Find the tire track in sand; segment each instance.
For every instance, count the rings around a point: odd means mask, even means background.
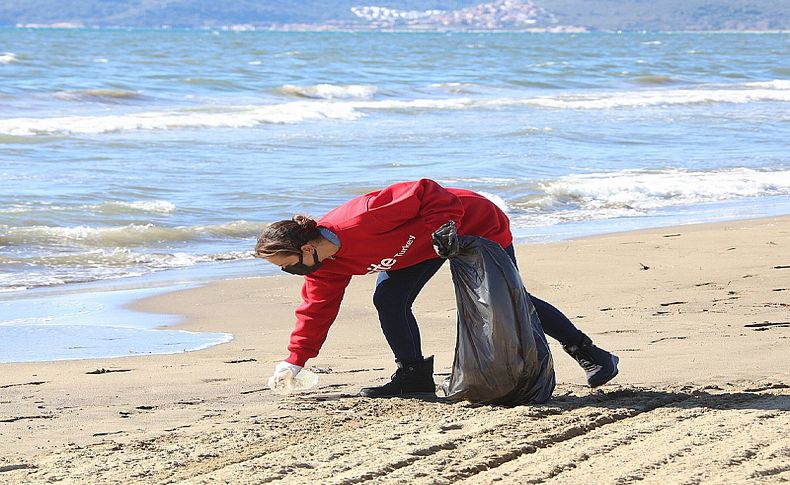
[[[286,481],[352,484],[370,481],[409,482],[419,480],[447,483],[470,477],[536,451],[588,433],[593,430],[690,397],[684,394],[657,392],[625,392],[591,395],[581,399],[559,400],[549,405],[509,408],[478,407],[465,404],[443,404],[419,403],[418,407],[429,406],[444,408],[447,412],[437,415],[423,411],[406,419],[386,421],[347,432],[313,437],[310,447],[316,450],[330,450],[329,453],[313,452],[305,463],[305,454],[296,456],[301,447],[286,449],[190,479],[185,483],[224,482],[239,482],[246,474],[254,473],[258,482]],[[283,468],[282,463],[302,462],[302,466]],[[413,407],[415,402],[396,400]]]
[[[576,481],[602,483],[737,483],[755,483],[761,474],[765,476],[788,463],[790,444],[784,431],[790,424],[790,396],[739,394],[731,395],[704,395],[659,408],[631,420],[624,420],[537,452],[534,456],[522,458],[474,477],[474,483],[492,483],[517,479],[518,483],[572,483]]]
[[[655,390],[625,387],[600,392],[563,384],[548,404],[507,408],[403,399],[375,400],[316,395],[279,401],[279,411],[254,418],[216,418],[207,426],[198,426],[143,440],[114,440],[81,448],[66,448],[30,460],[35,468],[8,470],[1,478],[9,483],[40,483],[66,477],[74,483],[234,483],[324,483],[328,484],[379,483],[628,483],[634,481],[700,483],[774,482],[789,479],[790,445],[785,430],[790,429],[790,390],[787,386],[743,391],[736,389],[707,391],[692,388]]]

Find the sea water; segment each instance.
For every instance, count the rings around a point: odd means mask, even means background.
[[[161,288],[109,288],[105,286],[92,292],[64,290],[22,294],[13,299],[0,299],[0,312],[4,321],[0,324],[2,343],[0,350],[0,363],[93,358],[105,358],[174,353],[195,350],[231,341],[232,335],[224,333],[199,333],[182,330],[163,329],[158,327],[177,323],[178,317],[171,315],[144,316],[123,308],[124,303],[156,294]],[[186,289],[189,285],[169,286],[170,289]]]
[[[47,348],[62,336],[32,324],[67,314],[52,298],[82,301],[105,296],[104,308],[116,308],[137,294],[107,290],[114,285],[164,288],[169,284],[271,274],[277,269],[250,258],[256,236],[267,223],[299,212],[317,216],[350,198],[397,181],[431,177],[443,184],[481,191],[507,211],[519,241],[541,241],[676,224],[787,214],[790,204],[790,33],[632,33],[552,34],[516,33],[238,32],[203,30],[95,30],[0,29],[0,304],[0,342],[40,341],[42,351],[29,359],[78,358],[81,352],[48,355]],[[216,343],[220,337],[195,335],[184,351]],[[105,328],[123,319],[109,312],[102,318],[82,318]],[[12,348],[0,360],[21,360]],[[75,341],[89,330],[71,327]],[[45,315],[33,311],[41,305],[51,310]]]

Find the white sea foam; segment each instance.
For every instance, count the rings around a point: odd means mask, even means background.
[[[372,111],[405,111],[484,109],[523,106],[559,109],[592,110],[677,105],[765,102],[790,102],[790,81],[775,80],[766,82],[724,86],[720,85],[691,89],[651,89],[614,92],[610,91],[530,97],[484,98],[468,97],[401,100],[308,100],[260,106],[230,106],[201,109],[181,109],[157,112],[144,112],[103,116],[78,116],[43,118],[13,118],[0,120],[0,135],[25,136],[60,134],[93,134],[137,130],[201,129],[208,128],[249,128],[264,124],[290,124],[313,120],[357,120]]]
[[[83,269],[95,276],[97,269],[111,274],[133,270],[137,275],[143,267],[152,270],[156,270],[186,267],[200,263],[246,259],[252,258],[252,251],[233,251],[216,254],[193,254],[182,252],[176,252],[146,253],[133,251],[127,248],[107,248],[83,252],[65,253],[43,256],[15,257],[0,257],[0,264],[7,265],[24,265],[28,267]],[[57,280],[54,284],[59,284],[63,281]]]
[[[442,178],[441,181],[442,185],[459,187],[462,186],[467,186],[475,184],[485,184],[491,186],[505,186],[517,183],[519,179],[507,177],[459,177],[455,178]]]
[[[163,214],[170,214],[176,211],[176,205],[168,201],[160,200],[151,200],[149,201],[110,201],[97,204],[87,204],[71,206],[65,205],[58,205],[48,202],[40,201],[35,203],[29,202],[8,205],[0,207],[0,213],[11,214],[24,214],[62,212],[72,212],[76,210],[110,214],[144,213]]]
[[[126,212],[140,212],[147,213],[170,214],[176,211],[176,205],[168,201],[160,200],[152,200],[150,201],[133,201],[129,202],[113,201],[95,205],[87,205],[81,206],[81,208],[95,210],[101,212],[113,213]]]
[[[289,103],[256,107],[231,107],[213,112],[200,112],[181,110],[158,112],[145,112],[120,115],[98,116],[80,116],[41,118],[13,118],[0,120],[0,134],[23,136],[50,134],[94,134],[138,130],[157,130],[211,128],[248,128],[263,124],[290,124],[308,120],[330,119],[345,120],[354,120],[363,115],[355,111],[353,105],[342,103],[316,102],[301,101]]]
[[[190,265],[198,261],[198,256],[191,256],[184,257],[181,253],[167,254],[145,253],[135,252],[128,248],[103,248],[80,252],[61,252],[54,254],[39,256],[17,257],[0,257],[0,264],[7,265],[24,265],[30,267],[37,266],[50,268],[63,267],[88,268],[100,268],[114,272],[116,269],[138,265],[145,265],[151,268],[166,268]]]
[[[747,83],[746,82],[745,86],[750,87],[771,89],[784,90],[790,90],[790,80],[774,80],[770,81],[753,82]]]
[[[207,226],[194,226],[189,229],[197,233],[204,233],[216,236],[235,238],[247,238],[259,235],[265,228],[267,224],[259,223],[255,223],[243,220],[239,220],[223,224]]]
[[[438,88],[447,88],[468,87],[473,87],[478,85],[474,83],[458,82],[447,82],[445,83],[432,83],[428,86]]]
[[[572,175],[545,182],[540,186],[544,196],[517,202],[513,206],[529,213],[530,225],[544,225],[577,220],[604,219],[644,215],[665,207],[724,201],[752,197],[790,195],[790,170],[757,170],[745,168],[735,168],[710,172],[675,169],[659,171],[628,170],[617,172]]]
[[[711,85],[693,89],[651,89],[624,91],[610,91],[517,98],[517,97],[482,99],[467,97],[444,99],[419,99],[406,101],[396,100],[385,100],[373,102],[357,102],[352,105],[357,109],[461,109],[491,106],[498,107],[525,105],[564,109],[602,109],[670,105],[682,105],[724,103],[745,103],[759,101],[790,101],[790,81],[784,80],[767,81],[732,85]]]
[[[461,98],[439,99],[392,100],[388,100],[368,102],[357,102],[353,104],[356,109],[381,110],[401,110],[405,111],[418,110],[455,110],[476,107],[484,107],[490,101],[477,100],[467,97]]]
[[[480,191],[479,193],[495,204],[498,208],[504,212],[508,212],[509,208],[507,203],[503,197],[484,191]]]
[[[223,224],[206,226],[189,226],[165,227],[153,224],[131,224],[122,226],[108,227],[74,226],[70,227],[48,226],[33,226],[11,227],[0,224],[0,245],[12,246],[25,245],[45,246],[52,245],[70,245],[78,247],[99,247],[103,248],[128,247],[140,247],[158,243],[193,241],[208,237],[250,238],[257,235],[264,229],[264,224],[240,221]]]
[[[318,85],[305,86],[285,85],[278,89],[279,92],[287,95],[315,99],[369,99],[373,97],[378,90],[377,87],[369,85],[348,85],[316,84]]]
[[[481,87],[479,84],[466,82],[449,82],[447,83],[433,83],[429,85],[429,87],[439,89],[449,93],[456,94],[462,94],[473,93],[479,90]]]
[[[18,62],[18,60],[15,54],[14,53],[6,52],[2,52],[4,53],[0,53],[0,64],[8,64],[16,62]]]
[[[491,105],[525,104],[549,108],[586,110],[587,109],[606,109],[636,107],[727,103],[744,103],[764,101],[775,101],[790,102],[790,93],[785,90],[769,89],[677,89],[675,90],[653,90],[618,92],[595,94],[548,96],[521,100],[510,100],[492,101]]]
[[[6,245],[41,245],[64,244],[78,244],[82,246],[115,247],[141,246],[157,242],[178,241],[185,241],[194,239],[196,235],[187,228],[170,228],[162,227],[151,224],[131,224],[126,226],[114,227],[100,227],[80,226],[68,227],[46,226],[30,226],[16,227],[0,226],[0,239]]]
[[[185,227],[163,227],[152,224],[133,224],[117,227],[92,227],[88,226],[66,227],[44,226],[11,227],[0,224],[0,267],[7,269],[0,276],[0,291],[6,291],[128,277],[177,268],[185,268],[204,263],[252,259],[252,251],[225,251],[209,254],[172,250],[192,241],[204,241],[238,239],[249,239],[258,234],[266,225],[240,220],[223,224]],[[167,202],[162,208],[169,209]],[[146,209],[157,208],[146,205]]]
[[[0,275],[0,291],[15,291],[24,289],[138,276],[171,269],[186,268],[203,263],[252,259],[252,253],[248,251],[232,251],[216,254],[194,254],[179,252],[143,253],[124,248],[103,248],[89,251],[41,256],[18,257],[0,256],[0,264],[7,268],[20,267],[25,269],[17,271],[12,269]]]
[[[361,102],[352,104],[356,109],[387,110],[434,109],[441,110],[494,107],[503,107],[525,105],[548,108],[588,110],[671,105],[681,105],[727,103],[744,103],[760,101],[790,101],[790,92],[783,89],[705,89],[695,90],[685,89],[667,90],[648,90],[548,96],[519,98],[476,99],[467,97],[446,99],[420,99],[407,101],[389,100],[365,103]]]

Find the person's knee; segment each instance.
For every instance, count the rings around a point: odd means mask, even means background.
[[[406,300],[403,292],[386,284],[381,284],[376,289],[373,296],[373,304],[379,312],[388,312],[404,308],[406,305]]]

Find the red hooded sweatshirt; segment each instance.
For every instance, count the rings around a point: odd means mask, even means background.
[[[437,257],[432,247],[432,233],[451,219],[457,223],[458,234],[480,236],[498,243],[504,248],[513,243],[507,216],[493,203],[481,195],[464,189],[446,188],[427,178],[417,181],[398,183],[353,199],[329,212],[318,221],[319,226],[328,229],[338,236],[341,246],[338,252],[331,258],[324,259],[319,270],[305,276],[301,294],[304,302],[296,309],[296,325],[290,340],[288,362],[301,366],[309,359],[317,355],[327,336],[329,328],[337,316],[345,290],[352,276],[405,268]]]

